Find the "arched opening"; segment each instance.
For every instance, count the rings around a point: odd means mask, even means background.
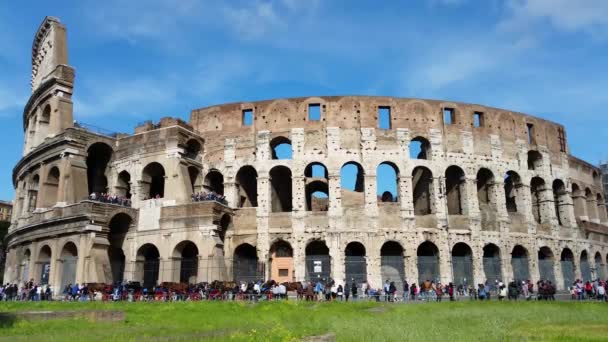
[[[276,160],[283,159],[292,159],[293,154],[291,141],[285,137],[280,136],[276,137],[270,141],[270,145],[272,154],[272,159]]]
[[[464,200],[466,192],[465,186],[466,182],[464,171],[459,166],[450,166],[445,170],[446,190],[446,198],[449,215],[461,215],[465,214],[464,209]]]
[[[583,281],[593,281],[592,277],[590,263],[589,263],[587,251],[583,250],[581,253],[580,258],[580,262],[581,276]]]
[[[305,251],[306,275],[306,281],[326,281],[330,278],[331,272],[331,259],[329,253],[329,249],[323,240],[314,240],[307,245]]]
[[[129,199],[131,198],[131,178],[130,174],[126,171],[123,171],[119,173],[117,181],[116,190],[117,195],[124,198]]]
[[[221,218],[219,224],[219,232],[218,234],[220,239],[222,243],[224,243],[226,234],[228,231],[232,226],[232,219],[230,215],[228,214],[224,214]]]
[[[505,176],[504,181],[504,187],[506,207],[508,213],[518,213],[518,204],[519,198],[518,194],[520,190],[522,185],[520,176],[516,172],[512,171],[508,171]]]
[[[555,261],[554,255],[550,248],[545,246],[540,248],[538,252],[538,259],[539,273],[541,280],[550,281],[554,284],[556,283],[555,277],[554,266]]]
[[[197,246],[192,241],[186,240],[177,244],[173,252],[174,264],[174,270],[179,270],[179,282],[184,283],[193,284],[197,282],[199,252]]]
[[[542,178],[538,177],[533,177],[530,184],[531,197],[532,201],[532,208],[533,216],[536,222],[540,224],[540,223],[544,223],[545,219],[542,214],[543,193],[545,190],[545,182]]]
[[[185,157],[191,159],[197,159],[198,156],[202,149],[202,145],[201,144],[198,140],[195,139],[191,139],[186,142],[185,151]]]
[[[62,270],[61,283],[61,291],[68,285],[76,283],[76,272],[78,256],[77,248],[75,244],[71,242],[67,242],[64,246],[61,252],[61,266]]]
[[[431,146],[430,143],[426,138],[418,136],[411,140],[409,145],[410,159],[420,159],[425,160],[430,159]]]
[[[291,171],[288,167],[282,166],[275,166],[270,170],[271,200],[271,212],[292,212],[292,176]]]
[[[37,263],[40,267],[39,271],[40,277],[40,285],[46,285],[49,283],[51,268],[51,259],[52,255],[50,247],[46,245],[41,248],[41,249],[38,255]]]
[[[211,169],[206,175],[204,179],[204,183],[203,188],[209,193],[219,195],[224,195],[224,177],[219,171],[215,169]]]
[[[414,211],[415,215],[428,215],[433,213],[432,202],[431,200],[433,187],[433,176],[431,172],[428,168],[419,166],[414,169],[412,173],[413,199]]]
[[[307,165],[304,172],[306,188],[305,187],[306,205],[306,211],[327,211],[329,206],[328,173],[327,169],[323,164],[314,162]]]
[[[607,215],[606,209],[606,205],[603,198],[601,194],[598,193],[596,196],[596,200],[597,208],[598,218],[600,222],[605,222],[608,220]]]
[[[108,183],[105,175],[108,164],[111,159],[113,152],[112,148],[108,145],[104,143],[99,142],[91,145],[88,150],[86,162],[87,166],[87,177],[89,194],[95,193],[99,194],[108,192]]]
[[[38,194],[39,188],[40,178],[38,174],[37,174],[32,177],[30,182],[28,185],[28,194],[27,211],[30,212],[34,211],[37,207]]]
[[[160,255],[158,250],[156,246],[152,244],[148,243],[140,247],[137,253],[136,259],[139,273],[141,274],[140,278],[144,287],[149,288],[156,286],[158,282],[159,273],[160,265]]]
[[[263,265],[260,267],[258,262],[257,251],[255,247],[249,244],[241,244],[234,250],[233,269],[234,281],[239,282],[254,282],[263,279]],[[259,271],[262,267],[262,272]]]
[[[568,248],[564,248],[561,254],[560,261],[562,272],[564,283],[564,289],[573,286],[575,279],[575,272],[574,255],[572,251]]]
[[[192,194],[196,194],[200,192],[201,192],[202,188],[201,176],[201,172],[199,168],[194,166],[189,166],[187,169],[190,182],[190,189],[192,192]]]
[[[586,213],[586,206],[585,195],[584,193],[576,183],[572,183],[572,196],[574,208],[575,216],[578,218],[585,216],[587,216]]]
[[[19,275],[18,279],[19,279],[23,282],[29,281],[30,280],[30,276],[29,267],[31,259],[31,253],[29,249],[26,249],[24,252],[19,265]]]
[[[146,166],[143,170],[142,175],[142,192],[146,199],[153,198],[164,198],[165,176],[165,171],[162,165],[156,162],[152,162]]]
[[[585,191],[586,206],[587,210],[587,215],[590,221],[597,221],[598,219],[597,207],[596,198],[590,188],[586,188]]]
[[[343,207],[361,207],[365,205],[364,182],[364,170],[362,166],[355,162],[348,162],[343,165],[340,172],[341,182],[341,199]]]
[[[476,177],[477,189],[477,195],[480,211],[485,212],[492,210],[493,212],[495,209],[495,198],[496,192],[495,185],[495,181],[493,173],[487,168],[481,168],[478,172]]]
[[[388,162],[382,162],[377,168],[376,180],[377,182],[377,192],[378,202],[382,203],[386,203],[399,202],[398,189],[399,171],[396,165],[392,163]]]
[[[420,284],[427,280],[436,282],[440,280],[439,259],[439,251],[436,245],[430,241],[426,241],[418,246],[417,251],[417,257],[418,279],[419,284]]]
[[[47,104],[44,108],[38,120],[38,130],[37,134],[43,139],[44,139],[48,136],[49,132],[50,122],[52,109],[51,111],[51,106]],[[33,122],[35,122],[35,116]]]
[[[347,283],[354,281],[358,286],[367,280],[367,273],[366,252],[365,248],[361,243],[357,242],[351,242],[346,246],[345,251],[345,275]]]
[[[238,208],[253,207],[257,207],[257,179],[258,175],[256,171],[252,166],[247,165],[240,168],[236,175],[236,183],[238,194]]]
[[[111,283],[121,283],[124,279],[125,262],[124,245],[127,234],[132,223],[132,219],[128,214],[120,213],[111,218],[109,224],[109,228],[108,241],[109,239],[108,255],[110,263],[110,267],[112,276]]]
[[[405,278],[405,268],[403,251],[403,247],[398,242],[392,241],[388,241],[383,244],[380,252],[381,256],[381,274],[383,280],[388,280],[391,282],[395,282],[397,289],[402,289]]]
[[[542,166],[542,156],[539,152],[534,150],[530,150],[529,152],[528,150],[528,159],[527,157],[528,170],[539,170]]]
[[[58,201],[59,195],[58,190],[60,179],[60,173],[58,167],[52,167],[49,172],[45,183],[44,184],[45,189],[45,193],[43,193],[44,203],[42,207],[47,208],[54,206]]]
[[[513,273],[514,280],[519,283],[522,281],[528,280],[530,279],[528,251],[520,245],[516,245],[513,249],[511,255],[512,255],[511,262]]]
[[[466,287],[473,282],[472,249],[465,243],[460,242],[454,245],[452,249],[452,258],[453,280],[456,286],[461,285]]]
[[[500,251],[499,247],[491,243],[484,246],[483,251],[483,264],[486,280],[493,282],[497,280],[502,280],[503,278],[502,273]]]
[[[567,193],[566,188],[562,180],[557,179],[553,182],[552,186],[554,203],[555,213],[559,225],[564,225],[564,220],[567,216]]]
[[[596,277],[594,278],[604,279],[606,278],[605,271],[605,266],[602,259],[600,252],[596,252],[594,259],[595,263]]]
[[[290,244],[283,240],[279,240],[272,244],[270,249],[271,279],[279,283],[290,282],[294,280],[293,268],[293,250]]]

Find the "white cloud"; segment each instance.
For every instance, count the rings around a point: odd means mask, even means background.
[[[518,31],[527,29],[532,25],[542,20],[548,20],[555,29],[566,32],[575,32],[582,31],[600,37],[608,35],[608,1],[603,0],[511,0],[507,4],[509,15],[500,24],[500,28],[508,30]]]

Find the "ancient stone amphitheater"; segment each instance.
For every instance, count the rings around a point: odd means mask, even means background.
[[[72,110],[74,69],[68,65],[65,27],[55,18],[47,17],[35,35],[32,54],[32,94],[23,111],[25,142],[23,157],[14,168],[15,210],[9,235],[6,283],[29,279],[58,288],[68,283],[138,281],[148,286],[162,282],[275,279],[280,281],[325,280],[368,282],[378,287],[383,280],[416,282],[427,279],[466,284],[497,280],[550,279],[562,289],[577,278],[605,277],[608,254],[608,221],[597,167],[569,155],[564,126],[524,114],[478,105],[444,101],[383,97],[342,96],[297,98],[227,104],[192,110],[189,123],[171,117],[142,124],[131,134],[108,134],[75,123]],[[102,193],[115,194],[120,200],[98,201]],[[196,202],[192,195],[207,193]]]

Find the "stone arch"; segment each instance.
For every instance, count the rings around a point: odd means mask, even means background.
[[[541,153],[535,150],[529,150],[527,154],[527,160],[528,170],[539,170],[542,166],[543,159]]]
[[[329,182],[328,171],[325,165],[319,162],[312,162],[307,165],[304,170],[305,184],[306,211],[327,211],[329,206],[329,191],[328,184]]]
[[[423,284],[422,283],[427,280],[432,281],[439,281],[440,277],[439,256],[440,258],[439,250],[436,245],[432,242],[427,240],[423,242],[418,246],[417,251],[417,257],[418,279],[419,284]]]
[[[578,218],[578,217],[587,216],[586,213],[586,206],[585,195],[581,188],[580,188],[578,184],[574,183],[572,183],[572,195],[574,207],[575,216]]]
[[[280,165],[272,168],[269,173],[270,177],[271,192],[270,196],[271,212],[292,212],[292,174],[290,168]]]
[[[185,155],[183,155],[187,158],[196,160],[199,154],[200,153],[201,153],[203,148],[201,143],[196,139],[192,138],[187,141],[185,145],[185,150],[184,148]]]
[[[109,243],[108,250],[108,255],[112,277],[111,282],[114,283],[121,283],[124,279],[124,275],[126,258],[124,253],[126,236],[133,225],[133,218],[129,215],[125,213],[117,213],[109,220],[109,228],[108,239]]]
[[[71,285],[76,283],[76,273],[78,257],[78,250],[75,243],[71,241],[67,241],[64,245],[61,250],[60,258],[61,262],[61,285],[60,289],[63,290],[67,285]]]
[[[201,192],[203,186],[202,182],[201,171],[198,167],[194,166],[188,166],[188,168],[187,168],[190,184],[190,191],[194,194]]]
[[[174,261],[174,271],[179,271],[179,275],[173,278],[178,279],[180,283],[184,283],[193,284],[197,282],[199,254],[199,250],[195,243],[189,240],[185,240],[178,243],[173,250],[172,256]]]
[[[466,180],[464,171],[459,166],[452,165],[446,169],[445,173],[446,191],[446,197],[448,213],[450,215],[462,215],[466,214],[465,210],[466,186]]]
[[[518,203],[521,199],[520,193],[522,185],[521,177],[514,171],[507,171],[505,175],[504,182],[504,188],[506,208],[508,213],[517,213],[519,209],[517,208],[519,207]]]
[[[345,277],[347,282],[354,281],[358,285],[363,283],[367,281],[367,271],[366,250],[363,244],[357,241],[354,241],[347,244],[346,248],[344,249],[345,259]]]
[[[145,167],[142,172],[142,192],[145,198],[157,198],[155,197],[164,198],[165,182],[165,172],[164,168],[160,163],[156,162],[152,162]]]
[[[131,175],[125,169],[118,174],[117,182],[115,188],[117,195],[129,199],[132,197],[131,190]]]
[[[383,280],[388,280],[394,282],[398,290],[403,288],[403,283],[406,277],[405,272],[404,249],[400,243],[396,241],[390,240],[383,244],[380,251],[381,261],[381,276]]]
[[[222,243],[226,242],[225,241],[225,237],[227,233],[232,227],[233,224],[231,215],[227,214],[224,214],[220,219],[219,224],[219,228],[218,235]]]
[[[567,197],[568,195],[565,185],[563,181],[559,179],[555,179],[552,185],[555,214],[558,221],[558,224],[563,226],[567,217],[568,203]]]
[[[51,273],[51,259],[53,254],[50,246],[46,244],[40,247],[36,261],[39,266],[38,270],[40,277],[39,285],[44,285],[49,284],[50,277]]]
[[[495,208],[495,199],[496,191],[495,180],[493,172],[487,168],[480,168],[477,173],[476,179],[477,187],[477,195],[479,206],[481,211],[486,211],[492,208]]]
[[[410,159],[430,160],[431,154],[431,145],[429,141],[425,138],[421,136],[417,136],[410,140],[409,147]]]
[[[574,282],[576,278],[575,271],[576,269],[574,261],[574,255],[571,249],[564,247],[561,253],[560,262],[564,284],[564,289],[573,286]]]
[[[238,205],[239,208],[250,207],[257,207],[257,179],[258,175],[256,170],[253,166],[249,165],[245,165],[240,168],[237,173],[235,178],[237,187]]]
[[[529,260],[529,254],[526,248],[521,245],[515,245],[512,250],[511,255],[511,265],[512,267],[514,280],[518,283],[522,281],[530,279]]]
[[[29,269],[31,261],[31,250],[27,247],[23,252],[20,259],[19,266],[19,275],[18,279],[24,282],[30,280],[30,269]]]
[[[418,166],[412,170],[412,188],[414,211],[414,215],[428,215],[434,212],[431,198],[433,193],[433,176],[431,171],[427,168],[422,166]]]
[[[544,217],[542,207],[544,199],[544,193],[546,185],[545,181],[540,177],[533,177],[531,180],[530,187],[532,203],[532,208],[533,216],[536,222],[540,224],[546,222],[546,217]]]
[[[538,264],[539,270],[540,280],[551,281],[552,285],[556,283],[555,270],[554,272],[555,264],[555,258],[553,252],[548,246],[544,246],[539,249],[538,254]]]
[[[283,136],[279,136],[274,138],[270,141],[270,145],[272,158],[270,158],[274,160],[289,159],[293,159],[293,152],[292,143],[290,139]]]
[[[377,191],[379,202],[383,203],[400,202],[399,189],[399,168],[392,162],[385,161],[379,164],[376,171]]]
[[[350,161],[343,164],[340,170],[341,186],[341,198],[343,207],[362,207],[365,203],[365,172],[362,166],[358,163],[354,161]]]
[[[454,280],[455,285],[462,285],[466,287],[474,282],[473,275],[473,253],[471,247],[467,244],[463,242],[458,242],[453,246],[451,254],[452,258],[453,282]]]
[[[260,272],[260,266],[258,260],[257,251],[255,247],[247,243],[243,243],[234,250],[233,265],[233,271],[234,281],[239,282],[254,282],[259,280],[263,277],[263,272]]]
[[[144,287],[149,288],[156,286],[159,280],[160,264],[160,254],[158,249],[153,243],[146,243],[137,250],[136,257],[136,270],[139,275],[139,279]]]
[[[492,243],[489,243],[484,246],[483,251],[483,264],[486,280],[490,281],[503,280],[502,270],[502,266],[500,253],[500,249],[497,245]]]
[[[595,254],[594,259],[594,264],[596,271],[596,278],[602,279],[606,279],[605,269],[605,265],[602,259],[601,253],[598,250]]]
[[[28,183],[27,190],[27,211],[29,212],[34,211],[37,207],[39,187],[40,185],[40,177],[38,174],[34,174]]]
[[[87,172],[88,190],[89,194],[94,193],[98,194],[102,193],[106,193],[109,191],[108,186],[108,182],[106,176],[108,166],[113,154],[113,149],[108,144],[101,142],[96,142],[87,148],[87,159],[86,157]]]
[[[591,266],[590,266],[588,254],[586,250],[583,250],[580,255],[580,266],[581,276],[583,281],[593,281],[592,277]]]
[[[294,274],[293,257],[293,247],[286,241],[278,238],[270,247],[270,253],[269,258],[271,274],[269,278],[280,283],[293,281],[295,276]]]
[[[44,202],[43,207],[48,208],[54,206],[59,200],[59,195],[60,172],[58,166],[54,166],[49,170],[44,186],[45,190],[43,196]]]
[[[324,240],[312,240],[306,245],[305,252],[306,273],[305,277],[307,281],[325,281],[331,277],[331,258],[329,253],[329,249]]]
[[[205,176],[203,184],[203,188],[208,192],[213,193],[220,195],[224,195],[224,177],[221,172],[217,169],[210,169],[208,173]]]

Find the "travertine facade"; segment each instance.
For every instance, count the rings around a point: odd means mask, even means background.
[[[71,99],[75,70],[68,66],[65,29],[56,18],[46,18],[36,35],[33,50],[33,93],[24,110],[25,149],[13,173],[16,195],[5,282],[31,278],[59,287],[71,282],[142,281],[148,285],[163,281],[247,280],[257,278],[299,280],[331,277],[339,282],[367,280],[377,286],[385,279],[415,281],[431,278],[446,282],[467,283],[498,279],[552,279],[561,289],[575,278],[605,277],[608,254],[608,221],[598,168],[569,155],[563,126],[524,114],[478,105],[442,101],[383,97],[311,97],[228,104],[193,110],[189,123],[170,118],[136,127],[134,134],[102,135],[73,124]],[[131,207],[88,200],[89,194],[107,192],[132,199]],[[227,205],[214,201],[193,202],[191,195],[203,191],[225,194]],[[383,190],[392,182],[393,190]]]

